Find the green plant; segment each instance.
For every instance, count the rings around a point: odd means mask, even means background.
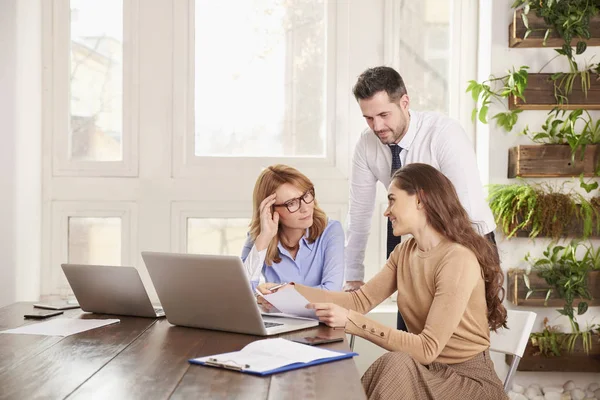
[[[537,333],[533,333],[530,335],[530,339],[533,346],[538,347],[541,354],[545,356],[561,356],[561,348],[563,347],[564,335],[560,331],[558,327],[548,325],[548,318],[544,318],[544,328],[542,332]]]
[[[600,271],[600,247],[594,248],[594,247],[590,245],[591,246],[586,246],[586,252],[584,257],[587,262],[589,263],[590,269],[590,270],[595,271]]]
[[[572,161],[574,161],[577,150],[580,150],[580,156],[583,160],[586,146],[590,144],[596,144],[600,143],[600,119],[594,122],[588,111],[581,109],[574,110],[566,115],[566,110],[561,110],[556,108],[549,113],[547,118],[540,131],[531,131],[527,125],[520,134],[529,137],[534,143],[553,144],[567,144],[571,147]]]
[[[511,95],[521,99],[525,102],[524,92],[527,86],[528,66],[523,66],[516,70],[508,71],[507,75],[500,77],[491,76],[489,79],[479,83],[473,80],[470,80],[466,92],[471,92],[473,100],[479,105],[472,110],[472,119],[474,122],[477,117],[482,123],[488,123],[488,113],[490,104],[494,101],[500,102]],[[496,121],[497,125],[503,128],[507,131],[511,131],[518,119],[518,114],[523,110],[507,110],[508,111],[497,113],[493,117]]]
[[[562,333],[559,328],[548,324],[548,318],[544,318],[544,328],[542,332],[532,333],[530,336],[531,344],[539,349],[539,353],[545,356],[560,356],[563,349],[573,353],[577,341],[581,336],[582,342],[582,346],[585,353],[588,353],[592,347],[592,336],[594,333],[594,329],[600,329],[599,325],[590,325],[584,332]]]
[[[594,181],[590,180],[588,182],[584,181],[584,173],[582,173],[579,177],[579,183],[580,187],[586,191],[586,193],[590,193],[593,189],[594,190],[598,189],[599,185],[598,181]],[[599,174],[598,168],[599,170],[600,162],[596,167],[595,175]]]
[[[600,232],[600,204],[590,202],[577,192],[561,193],[554,188],[547,185],[522,184],[500,185],[489,185],[489,204],[497,223],[508,238],[512,237],[520,230],[529,231],[529,237],[535,237],[539,235],[548,236],[555,238],[563,237],[569,233],[573,221],[581,221],[583,225],[583,238],[587,238],[594,232]]]
[[[591,35],[589,30],[590,18],[598,14],[600,9],[600,0],[515,0],[512,6],[514,8],[523,6],[522,20],[527,30],[525,34],[525,39],[533,30],[529,28],[528,15],[530,11],[534,11],[537,16],[543,18],[547,26],[544,38],[544,46],[550,33],[554,31],[566,42],[558,52],[572,59],[574,56],[571,42],[574,38],[578,39],[575,49],[575,54],[581,54],[586,50],[587,45],[583,39],[589,39]]]
[[[554,91],[554,96],[556,99],[558,104],[563,104],[568,103],[568,97],[572,92],[575,81],[579,77],[581,84],[581,89],[586,97],[591,84],[592,74],[600,75],[600,64],[587,65],[583,70],[579,70],[578,64],[573,59],[569,59],[570,72],[559,72],[551,75],[550,80],[553,81]],[[595,79],[599,78],[597,75]]]
[[[580,299],[577,309],[577,315],[582,315],[588,310],[588,303],[584,300],[592,300],[591,294],[588,289],[588,274],[593,268],[591,255],[594,251],[593,247],[586,245],[579,241],[575,240],[564,246],[551,244],[544,250],[542,258],[533,259],[528,252],[524,259],[530,264],[533,271],[543,278],[550,287],[545,301],[549,298],[551,292],[555,291],[559,297],[565,300],[564,308],[556,310],[561,314],[568,317],[574,333],[580,332],[579,324],[576,319],[573,304],[576,298]],[[581,259],[577,257],[577,251],[581,245],[587,250]],[[529,283],[529,279],[525,279],[525,283],[529,291],[527,297],[533,291]]]

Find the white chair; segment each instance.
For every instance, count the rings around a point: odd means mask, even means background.
[[[507,310],[507,323],[508,329],[500,329],[496,332],[491,332],[491,342],[490,351],[513,355],[513,359],[504,383],[504,391],[508,392],[515,373],[517,369],[518,365],[527,345],[536,317],[536,313],[528,311]]]

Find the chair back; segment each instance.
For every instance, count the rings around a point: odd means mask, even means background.
[[[513,360],[504,383],[505,392],[509,390],[510,384],[515,373],[519,362],[524,353],[526,347],[536,318],[536,313],[528,311],[507,310],[507,323],[508,329],[501,328],[496,332],[491,331],[490,340],[491,340],[490,351],[513,355]]]

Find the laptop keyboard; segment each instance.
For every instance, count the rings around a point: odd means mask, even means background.
[[[270,328],[272,327],[284,325],[281,323],[265,322],[263,320],[263,322],[265,326],[265,328]]]

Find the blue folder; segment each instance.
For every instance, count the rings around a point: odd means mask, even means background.
[[[209,366],[219,368],[223,368],[254,375],[261,376],[266,376],[292,370],[304,368],[312,366],[350,358],[358,355],[358,353],[352,352],[344,352],[334,351],[340,355],[338,356],[323,358],[311,361],[307,363],[299,362],[290,364],[274,369],[266,371],[255,371],[248,365],[243,366],[219,361],[215,358],[211,361],[200,361],[196,359],[187,360],[192,364]]]

